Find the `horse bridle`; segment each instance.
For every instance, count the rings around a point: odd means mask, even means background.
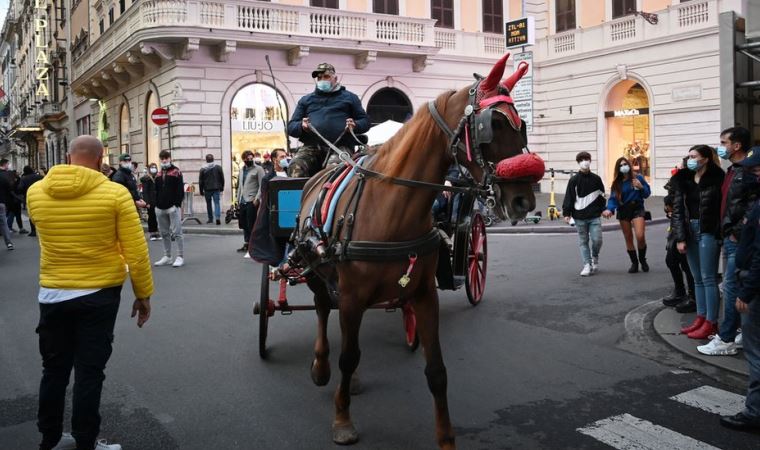
[[[492,188],[493,183],[515,181],[505,178],[494,176],[494,164],[484,158],[481,146],[492,142],[493,138],[492,118],[495,111],[505,116],[512,128],[519,132],[521,140],[523,154],[530,152],[527,146],[527,133],[524,120],[519,128],[514,122],[514,119],[496,107],[502,103],[506,103],[517,113],[507,88],[502,85],[498,86],[498,95],[479,101],[478,91],[482,79],[476,75],[476,80],[469,90],[468,104],[466,106],[455,130],[451,129],[437,110],[434,101],[428,102],[428,110],[438,126],[449,138],[449,149],[459,172],[463,173],[456,154],[460,151],[464,152],[468,160],[474,160],[483,171],[484,175],[480,183],[481,187],[488,190]]]

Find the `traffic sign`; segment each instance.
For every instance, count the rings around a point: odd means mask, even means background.
[[[528,16],[507,22],[506,21],[505,28],[506,47],[510,48],[533,45],[535,44],[535,20],[533,16]]]
[[[169,110],[160,107],[153,110],[151,114],[151,119],[154,124],[160,126],[167,124],[169,121]]]

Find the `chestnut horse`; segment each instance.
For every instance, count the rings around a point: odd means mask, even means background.
[[[508,79],[501,81],[508,54],[497,62],[487,77],[470,87],[442,94],[434,102],[435,109],[450,130],[457,130],[465,114],[475,117],[488,107],[493,109],[490,122],[493,134],[489,142],[479,144],[480,162],[470,154],[470,145],[450,146],[450,136],[436,121],[429,107],[423,107],[387,142],[374,152],[368,168],[386,176],[442,185],[448,168],[457,160],[479,182],[501,161],[527,153],[524,133],[508,93],[528,67],[521,67]],[[308,284],[313,293],[318,317],[318,329],[311,372],[313,381],[318,385],[326,385],[330,376],[327,324],[331,306],[331,291],[338,304],[342,341],[339,363],[341,380],[334,397],[336,413],[333,425],[333,440],[339,444],[351,444],[359,440],[349,412],[351,379],[360,361],[359,330],[364,313],[372,304],[399,298],[399,276],[409,269],[409,260],[398,260],[378,262],[353,260],[334,261],[321,267],[318,276],[309,277]],[[390,242],[411,241],[427,234],[433,227],[431,211],[436,191],[396,184],[385,179],[367,177],[357,205],[352,238],[358,241]],[[455,449],[455,440],[447,406],[447,376],[439,341],[439,309],[435,275],[438,257],[437,250],[420,256],[409,273],[410,281],[403,289],[404,300],[411,303],[416,314],[417,328],[426,360],[425,375],[435,403],[436,435],[439,448]],[[513,180],[497,179],[493,187],[501,204],[496,213],[518,221],[536,206],[531,184],[534,179]],[[325,175],[324,171],[312,178],[304,188],[300,214],[302,231]],[[358,177],[353,177],[335,211],[345,211]]]

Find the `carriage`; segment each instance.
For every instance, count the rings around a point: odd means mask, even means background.
[[[442,290],[457,290],[464,287],[469,303],[476,307],[481,301],[485,290],[487,265],[487,237],[484,217],[476,207],[477,195],[473,193],[461,193],[456,201],[448,201],[445,209],[436,222],[441,238],[441,245],[436,276],[438,288]],[[269,182],[268,205],[270,232],[275,238],[289,238],[293,233],[300,207],[302,190],[309,178],[274,178]],[[302,305],[282,304],[270,298],[271,272],[267,263],[261,263],[261,287],[258,299],[254,301],[253,314],[259,317],[259,356],[266,359],[269,319],[278,312],[282,315],[290,315],[295,311],[312,310],[316,308],[314,304]],[[411,351],[415,351],[419,344],[413,306],[400,299],[374,304],[372,309],[381,309],[391,312],[401,308],[406,343]],[[290,280],[291,285],[305,281],[302,276],[293,276]]]

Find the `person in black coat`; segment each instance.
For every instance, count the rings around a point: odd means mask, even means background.
[[[42,175],[34,171],[31,167],[27,165],[23,169],[23,173],[16,191],[21,198],[23,203],[26,204],[26,195],[29,188],[35,183],[43,179]],[[31,230],[28,236],[32,237],[36,236],[36,228],[30,217],[30,228]]]
[[[143,200],[145,201],[148,213],[148,227],[149,237],[151,241],[160,240],[161,237],[158,231],[158,226],[156,216],[156,187],[155,180],[158,173],[158,168],[156,163],[150,163],[148,167],[148,173],[141,178],[140,182],[142,186],[142,192]]]
[[[717,282],[718,265],[720,254],[720,219],[721,189],[725,174],[717,163],[717,156],[713,148],[705,145],[697,145],[690,149],[687,164],[688,170],[679,171],[674,178],[673,201],[673,212],[671,218],[671,225],[678,252],[686,254],[691,272],[695,282],[695,292],[697,307],[697,317],[691,325],[683,328],[681,332],[693,339],[706,339],[717,332],[719,297]]]
[[[133,168],[130,155],[126,154],[122,154],[119,158],[119,169],[111,176],[111,181],[121,184],[126,187],[138,207],[145,207],[146,203],[141,198],[137,188],[137,183],[132,171]]]
[[[208,218],[207,223],[212,223],[215,216],[217,226],[221,224],[221,215],[220,194],[223,192],[225,184],[224,175],[222,167],[214,162],[214,156],[208,153],[205,158],[207,164],[200,169],[198,186],[199,184],[200,194],[203,195],[206,201],[207,215]],[[212,212],[212,200],[214,209]]]

